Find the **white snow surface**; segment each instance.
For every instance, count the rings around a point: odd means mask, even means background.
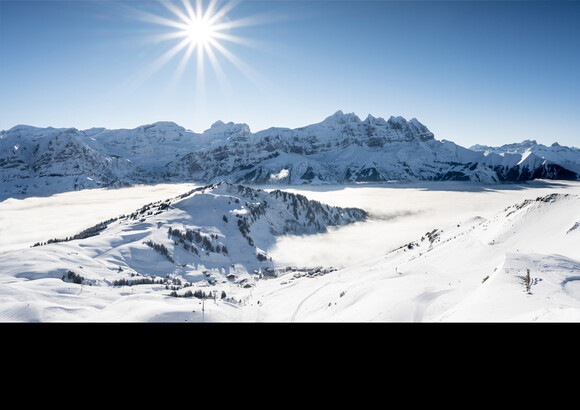
[[[314,233],[281,236],[267,227],[279,226],[287,217],[268,216],[267,223],[258,222],[250,228],[256,246],[243,248],[237,227],[230,224],[240,216],[251,214],[249,203],[230,201],[237,195],[232,191],[202,195],[198,203],[195,195],[173,203],[169,211],[111,223],[101,234],[90,238],[30,247],[35,242],[72,235],[109,218],[130,213],[148,203],[165,200],[190,191],[194,186],[181,184],[72,192],[40,198],[0,201],[0,322],[455,322],[580,322],[580,182],[539,180],[523,184],[497,185],[463,182],[434,182],[339,186],[289,186],[285,190],[331,206],[364,208],[370,219]],[[167,234],[167,224],[176,228],[198,227],[216,243],[227,243],[229,256],[211,253],[193,265],[186,255]],[[171,289],[159,283],[128,286],[112,286],[114,279],[168,278],[192,284],[177,291],[197,290],[218,296],[207,299],[169,296]],[[257,261],[254,254],[247,260],[249,250],[273,257],[264,266],[277,268],[273,276],[255,272],[246,263]],[[169,246],[176,261],[172,263],[143,243],[148,240]],[[82,285],[61,278],[69,270],[84,277]],[[272,215],[283,215],[286,209],[283,202],[274,206]],[[228,222],[219,224],[226,209]],[[529,269],[529,289],[524,285]]]

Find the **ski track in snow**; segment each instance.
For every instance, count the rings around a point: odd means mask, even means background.
[[[439,291],[426,291],[419,295],[415,299],[415,310],[413,318],[415,322],[422,322],[425,312],[434,301],[441,296],[452,291],[450,290],[441,290]]]
[[[332,283],[326,283],[315,290],[309,294],[309,295],[302,299],[296,307],[291,317],[291,322],[295,322],[297,317],[298,313],[302,307],[302,306],[307,300],[311,298],[322,289],[331,284]]]

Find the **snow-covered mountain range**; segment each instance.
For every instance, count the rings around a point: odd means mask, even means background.
[[[297,129],[271,128],[253,133],[246,124],[217,122],[202,133],[196,133],[170,122],[160,122],[131,129],[110,130],[102,128],[93,128],[88,130],[43,128],[21,125],[0,133],[1,200],[10,197],[18,197],[100,187],[117,187],[144,183],[177,182],[215,183],[221,181],[249,184],[328,184],[362,182],[438,180],[454,180],[488,182],[521,181],[539,178],[577,180],[580,174],[580,149],[556,145],[549,147],[524,143],[496,148],[477,146],[467,149],[447,140],[437,140],[429,130],[415,118],[408,120],[401,117],[377,118],[370,115],[362,121],[356,114],[339,111],[320,122]]]
[[[532,154],[536,157],[558,164],[580,176],[580,148],[563,146],[560,145],[556,142],[549,147],[542,144],[538,144],[535,140],[525,140],[520,143],[506,144],[499,147],[493,147],[482,145],[475,145],[469,148],[472,150],[484,152],[488,155],[492,153],[506,156],[519,155],[526,157]]]

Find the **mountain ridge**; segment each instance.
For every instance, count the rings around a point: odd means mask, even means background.
[[[229,284],[248,287],[259,278],[274,273],[274,264],[269,252],[277,237],[284,235],[305,235],[323,233],[330,227],[337,227],[365,221],[369,215],[360,208],[330,206],[300,195],[277,190],[268,191],[222,182],[193,189],[175,197],[146,204],[132,212],[99,223],[67,238],[54,238],[36,243],[29,248],[9,252],[3,255],[3,263],[9,264],[25,255],[30,260],[42,261],[47,254],[54,263],[48,270],[40,266],[43,262],[34,267],[15,264],[20,270],[17,277],[40,278],[62,278],[66,281],[85,280],[87,284],[106,286],[129,285],[134,281],[154,278],[156,283],[166,277],[178,278],[180,282],[203,287],[211,285],[229,289]],[[182,287],[174,284],[175,297],[183,294]]]
[[[580,173],[580,149],[554,144],[550,147],[528,144],[526,149],[514,148],[515,144],[494,148],[478,145],[466,148],[444,139],[438,141],[432,132],[415,118],[408,120],[400,116],[385,118],[369,115],[363,120],[353,113],[344,113],[340,110],[320,122],[295,129],[275,127],[252,133],[248,124],[218,121],[202,133],[195,133],[173,122],[161,121],[131,129],[109,130],[103,127],[80,130],[73,128],[43,128],[21,125],[0,132],[0,164],[3,193],[0,199],[45,194],[90,188],[112,187],[169,182],[193,182],[205,184],[223,181],[242,184],[326,184],[371,183],[392,181],[451,180],[486,182],[522,182],[537,178],[578,180]]]

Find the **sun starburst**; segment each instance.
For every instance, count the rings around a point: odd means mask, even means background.
[[[198,44],[203,47],[207,46],[213,38],[214,29],[213,25],[209,23],[206,19],[200,18],[196,18],[188,22],[184,28],[185,33],[188,39],[191,43]]]
[[[136,11],[137,17],[144,21],[169,28],[169,31],[154,36],[154,42],[176,41],[176,43],[148,65],[145,75],[148,77],[152,75],[176,56],[182,54],[181,60],[178,65],[175,73],[174,82],[179,81],[183,75],[188,64],[191,60],[196,60],[196,75],[197,83],[201,88],[204,82],[206,60],[208,61],[216,74],[221,80],[226,81],[219,57],[224,57],[220,60],[229,62],[249,78],[256,78],[255,72],[245,63],[228,49],[224,43],[234,43],[244,45],[251,45],[250,41],[232,33],[233,29],[255,24],[256,20],[249,17],[233,20],[228,18],[228,14],[240,1],[219,2],[215,0],[204,1],[198,0],[183,0],[177,1],[162,0],[161,3],[169,13],[153,13],[149,11],[141,10]]]

